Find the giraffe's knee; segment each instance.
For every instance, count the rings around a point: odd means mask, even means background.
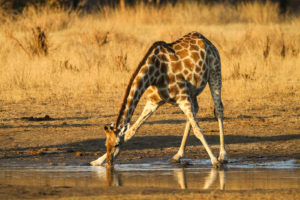
[[[223,117],[223,112],[224,108],[222,102],[220,102],[220,104],[216,106],[215,105],[214,112],[214,116],[217,118]]]

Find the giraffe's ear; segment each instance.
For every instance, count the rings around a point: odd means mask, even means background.
[[[107,137],[108,135],[109,137],[110,133],[107,126],[104,126],[104,130]]]

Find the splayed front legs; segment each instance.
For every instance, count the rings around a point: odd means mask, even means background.
[[[157,103],[149,100],[146,104],[144,109],[142,113],[138,119],[132,127],[130,127],[130,129],[126,131],[124,137],[118,137],[120,138],[118,139],[122,141],[119,141],[118,142],[120,146],[123,142],[123,139],[125,143],[126,142],[133,137],[138,129],[152,114],[159,106],[163,104],[163,102],[161,102]],[[105,161],[107,157],[107,153],[104,154],[104,155],[100,157],[96,160],[91,162],[90,164],[93,166],[101,166]],[[120,149],[120,148],[121,147],[117,146],[112,149],[111,154],[112,155],[110,159],[113,160],[118,156]]]

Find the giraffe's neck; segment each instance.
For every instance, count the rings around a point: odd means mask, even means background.
[[[141,97],[147,88],[151,85],[156,81],[154,74],[155,71],[159,72],[158,68],[159,68],[160,64],[158,59],[157,48],[164,47],[168,49],[173,52],[168,45],[168,44],[162,41],[154,43],[145,56],[132,76],[127,88],[116,123],[116,129],[120,126],[125,125],[130,122],[131,118],[136,107]]]
[[[125,125],[130,122],[131,118],[138,103],[141,97],[145,90],[145,88],[143,86],[145,76],[144,76],[141,74],[137,74],[133,79],[130,85],[128,85],[123,101],[116,123],[116,128],[120,126],[121,124],[121,126]]]

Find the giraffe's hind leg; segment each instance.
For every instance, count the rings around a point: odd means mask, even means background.
[[[216,66],[216,67],[211,69],[211,71],[209,79],[209,85],[213,101],[214,101],[214,107],[215,105],[214,112],[215,116],[218,120],[219,129],[220,135],[220,151],[219,156],[218,158],[221,163],[227,163],[228,161],[227,154],[225,148],[224,137],[223,118],[223,106],[221,98],[221,77],[220,66]]]

